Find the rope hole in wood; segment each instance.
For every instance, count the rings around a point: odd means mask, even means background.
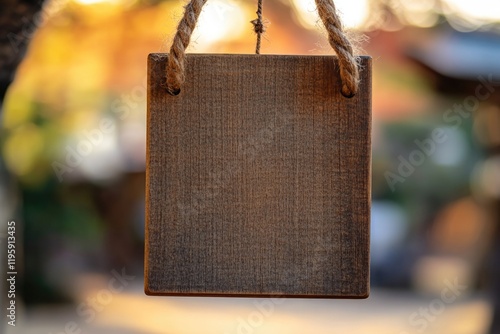
[[[355,94],[351,92],[350,94],[345,93],[342,89],[341,92],[341,93],[344,97],[348,98],[352,98],[356,95]]]
[[[358,90],[359,80],[358,58],[354,54],[353,48],[351,43],[345,34],[341,21],[334,4],[332,0],[315,0],[319,16],[327,30],[329,43],[336,53],[339,61],[339,70],[342,83],[341,94],[347,98],[351,98],[355,96]],[[185,7],[185,11],[183,16],[178,25],[169,54],[168,61],[166,68],[166,85],[168,93],[174,96],[180,94],[180,89],[185,80],[186,48],[188,47],[192,33],[195,27],[203,6],[207,0],[191,0]],[[250,21],[254,26],[254,30],[257,35],[256,54],[260,54],[261,35],[265,32],[265,27],[262,20],[262,4],[263,0],[258,0],[257,19]]]

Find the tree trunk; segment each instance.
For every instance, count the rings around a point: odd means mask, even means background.
[[[0,30],[2,33],[0,36],[0,104],[2,103],[8,87],[13,80],[16,69],[23,57],[31,37],[41,21],[40,12],[43,1],[25,0],[3,0],[2,9],[0,13]]]
[[[29,42],[34,32],[40,23],[40,19],[39,14],[43,4],[43,0],[36,1],[32,0],[2,0],[0,15],[0,126],[2,126],[3,101],[9,86],[14,79],[15,72],[25,53]],[[2,250],[0,260],[0,268],[2,268],[0,275],[0,292],[2,295],[0,306],[2,310],[6,309],[7,298],[3,298],[7,293],[6,277],[7,259],[6,254],[3,250],[6,245],[6,222],[2,222],[0,233],[1,238],[0,243]],[[10,180],[12,179],[0,161],[0,180]],[[7,321],[3,321],[0,327],[0,334],[5,333]],[[20,240],[17,240],[17,247],[22,247]],[[20,265],[22,260],[18,258],[16,262]],[[8,187],[7,183],[0,186],[1,187]],[[20,236],[22,233],[18,231],[17,235]],[[19,300],[18,294],[15,299]],[[16,282],[17,287],[20,282]],[[6,217],[12,219],[15,217]],[[16,318],[20,315],[16,314]]]

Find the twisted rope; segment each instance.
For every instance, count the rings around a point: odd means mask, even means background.
[[[357,94],[359,82],[359,73],[357,63],[357,57],[354,56],[353,48],[349,40],[344,33],[343,27],[339,16],[332,0],[315,0],[319,16],[323,23],[328,33],[328,38],[330,46],[334,49],[339,59],[340,69],[340,74],[343,85],[342,86],[342,94],[347,97],[351,97]]]
[[[262,12],[263,4],[263,0],[258,0],[258,8],[256,12],[257,16],[257,19],[251,21],[254,27],[254,31],[257,35],[256,48],[255,52],[256,54],[260,54],[261,41],[261,36],[265,31],[265,26],[263,21]]]
[[[167,69],[167,89],[170,94],[175,95],[179,94],[181,85],[185,82],[185,51],[189,44],[191,35],[195,27],[203,6],[207,0],[191,0],[185,7],[184,15],[179,24],[169,53]]]
[[[329,43],[338,55],[342,85],[341,93],[347,97],[352,97],[357,93],[359,81],[359,75],[357,63],[357,59],[354,55],[353,48],[350,42],[344,33],[342,23],[332,0],[315,0],[316,2],[318,13],[328,33],[328,37]],[[170,94],[176,95],[180,92],[180,88],[185,80],[185,51],[189,44],[191,35],[195,27],[202,8],[207,0],[192,0],[185,7],[185,11],[183,17],[180,22],[170,50],[166,72],[167,80],[167,89]],[[257,37],[256,53],[260,53],[260,38],[265,29],[262,20],[262,1],[259,0],[259,6],[257,12],[258,18],[252,21]]]

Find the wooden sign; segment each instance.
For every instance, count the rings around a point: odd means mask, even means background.
[[[164,86],[167,54],[150,54],[149,61],[147,155],[145,290],[148,295],[335,297],[366,298],[369,293],[369,245],[371,162],[371,58],[362,56],[359,91],[353,98],[342,96],[337,58],[332,56],[222,55],[191,54],[187,56],[186,80],[178,96],[169,95]]]

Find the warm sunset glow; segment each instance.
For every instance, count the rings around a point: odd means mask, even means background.
[[[82,5],[91,5],[101,3],[111,3],[113,4],[118,3],[121,1],[119,0],[73,0],[73,1]]]
[[[488,24],[496,22],[500,22],[500,3],[496,0],[479,0],[475,1],[463,0],[444,0],[440,3],[435,0],[419,0],[421,1],[393,0],[389,6],[402,23],[419,27],[429,27],[433,26],[438,22],[439,14],[443,14],[449,20],[453,27],[459,30],[474,30],[484,24]],[[385,22],[383,17],[377,18],[376,14],[370,6],[370,1],[366,0],[336,0],[335,4],[337,8],[345,27],[353,29],[365,29],[367,25],[383,26]],[[302,25],[308,28],[316,28],[319,21],[314,0],[293,0],[293,4],[299,21]]]
[[[205,4],[201,13],[195,30],[194,30],[192,38],[194,49],[196,49],[197,45],[201,47],[212,44],[218,41],[224,40],[226,41],[238,38],[247,29],[247,25],[242,25],[242,22],[246,22],[252,20],[246,14],[242,8],[241,4],[228,0],[216,0],[209,1]]]
[[[489,22],[500,21],[500,2],[497,0],[477,0],[473,1],[467,0],[444,0],[444,3],[446,6],[445,10],[449,13],[452,13],[470,20],[489,21]]]
[[[335,3],[342,20],[346,28],[360,28],[366,19],[368,14],[368,0],[337,0]],[[319,19],[316,10],[316,6],[313,0],[293,0],[297,15],[302,24],[309,27],[315,27]]]

